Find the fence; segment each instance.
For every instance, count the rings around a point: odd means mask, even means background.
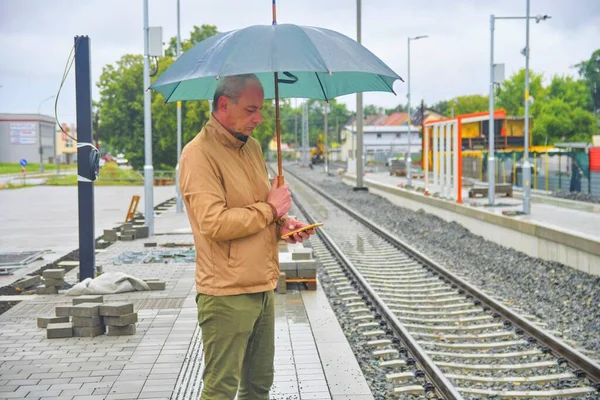
[[[553,192],[563,191],[588,193],[600,197],[600,171],[595,171],[590,168],[589,161],[589,155],[583,152],[551,150],[530,151],[531,175],[532,179],[531,188]],[[496,183],[511,183],[515,186],[522,187],[522,173],[523,151],[499,151],[495,153],[496,167]],[[463,177],[470,178],[481,181],[487,182],[487,152],[469,151],[463,151]]]

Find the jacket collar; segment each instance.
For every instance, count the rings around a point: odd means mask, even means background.
[[[217,138],[224,146],[238,150],[242,148],[246,142],[242,141],[237,138],[230,132],[216,119],[212,113],[211,114],[207,126],[208,127],[215,132],[215,135]]]

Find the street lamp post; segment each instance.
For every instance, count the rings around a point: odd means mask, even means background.
[[[181,112],[181,101],[177,101],[177,164],[175,173],[176,175],[175,179],[176,183],[176,213],[183,213],[183,204],[181,192],[179,184],[179,166],[182,148],[182,141]],[[177,53],[176,55],[179,59],[181,51],[180,21],[180,0],[177,0]]]
[[[144,90],[144,160],[144,200],[145,204],[144,211],[145,220],[150,236],[154,235],[154,219],[153,196],[153,173],[152,154],[151,95],[148,89],[150,86],[150,64],[149,59],[150,55],[149,36],[149,21],[148,0],[144,0],[143,5],[144,48],[143,80]]]
[[[352,190],[359,191],[368,189],[363,186],[363,114],[363,96],[361,91],[356,96],[356,134],[357,138],[356,157],[356,187]],[[361,44],[361,0],[357,0],[357,42]]]
[[[47,101],[56,97],[56,95],[51,95],[40,102],[38,106],[38,119],[39,117],[38,126],[38,136],[39,146],[40,168],[40,173],[44,172],[43,159],[43,154],[42,133],[42,126],[40,114],[41,114],[41,107],[43,103]]]
[[[529,86],[529,21],[534,18],[537,23],[552,18],[548,15],[542,15],[530,16],[530,0],[526,0],[526,16],[522,17],[497,17],[493,15],[490,16],[491,43],[490,58],[490,97],[489,106],[490,110],[489,133],[488,177],[489,188],[488,192],[489,196],[489,204],[493,206],[495,197],[495,180],[494,169],[495,165],[494,150],[494,142],[495,138],[494,125],[494,66],[493,62],[494,48],[494,34],[495,20],[499,19],[516,20],[526,20],[526,45],[523,53],[526,57],[525,68],[525,95],[524,144],[524,159],[522,171],[523,191],[523,214],[530,214],[531,208],[531,167],[529,161],[529,107],[530,103]]]
[[[410,100],[411,100],[410,93],[410,44],[411,40],[417,40],[429,37],[426,35],[421,35],[423,36],[408,37],[407,41],[408,45],[408,62],[407,85],[407,93],[408,127],[408,150],[406,162],[407,178],[407,186],[412,186],[412,168],[411,145],[411,108],[410,110],[411,105]]]

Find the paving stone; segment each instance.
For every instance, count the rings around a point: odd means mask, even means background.
[[[146,248],[153,247],[157,247],[157,243],[155,242],[146,242],[148,243],[144,243],[144,247],[148,247]]]
[[[111,317],[109,316],[103,317],[104,323],[111,326],[124,326],[134,324],[138,321],[138,313],[131,313],[127,314],[117,317]]]
[[[308,248],[303,248],[301,249],[294,249],[291,254],[292,254],[292,260],[311,260],[312,258],[312,249]]]
[[[166,282],[157,280],[158,281],[146,281],[147,284],[150,288],[150,290],[165,290],[166,286]]]
[[[298,260],[297,259],[296,264],[298,270],[316,270],[317,265],[316,264],[316,260]]]
[[[47,269],[42,272],[43,279],[64,279],[65,275],[65,270],[63,269]]]
[[[316,270],[309,269],[307,270],[303,270],[299,269],[298,272],[298,278],[315,278],[316,276]]]
[[[116,317],[125,315],[133,313],[134,311],[133,303],[119,302],[121,303],[116,303],[104,304],[99,306],[99,314],[102,316],[107,316]]]
[[[36,288],[36,294],[40,295],[57,294],[58,294],[58,290],[56,287],[52,286],[48,287],[44,285],[41,285]]]
[[[125,222],[124,224],[123,222],[121,229],[124,230],[132,230],[133,228],[133,223],[131,222]]]
[[[69,322],[69,317],[67,316],[65,317],[38,317],[37,320],[37,324],[38,328],[47,328],[48,324],[67,323]]]
[[[137,325],[133,324],[131,325],[127,325],[122,327],[120,326],[115,326],[107,325],[107,335],[110,336],[132,335],[136,334],[136,326]]]
[[[28,289],[32,287],[37,286],[40,284],[41,280],[41,276],[37,275],[33,276],[28,275],[24,277],[11,284],[11,287],[16,288],[14,289],[21,290]]]
[[[282,262],[280,257],[280,270],[281,272],[285,272],[287,277],[290,278],[296,278],[297,276],[297,271],[296,262],[289,260],[291,261],[284,261]],[[286,258],[292,259],[287,254]]]
[[[65,280],[63,279],[59,279],[45,278],[44,281],[45,286],[48,287],[55,287],[59,288],[65,285]]]
[[[135,237],[138,239],[143,238],[148,238],[149,236],[149,231],[148,226],[142,225],[136,225],[138,226],[134,226],[135,233]]]
[[[55,307],[55,312],[56,316],[61,317],[68,317],[72,315],[72,306],[68,305],[61,305]]]
[[[75,305],[76,305],[84,303],[103,303],[103,296],[101,295],[84,295],[73,298],[72,302],[74,306]]]
[[[134,235],[127,235],[121,234],[123,235],[119,236],[119,240],[124,241],[133,241],[135,239]]]
[[[104,232],[103,236],[104,240],[108,241],[109,242],[116,242],[118,239],[117,231],[113,229],[105,229]]]
[[[103,324],[102,317],[98,316],[88,317],[80,317],[74,316],[72,319],[72,325],[75,327],[94,327]]]
[[[83,303],[76,305],[72,306],[71,312],[71,316],[76,317],[93,317],[99,315],[99,310],[102,304],[94,303]]]
[[[73,327],[73,336],[78,337],[93,337],[101,335],[105,332],[105,328],[104,325],[100,324],[95,326],[89,327]]]
[[[71,323],[59,323],[57,324],[51,324],[47,325],[47,337],[48,339],[73,337],[73,328]]]
[[[60,267],[78,266],[79,266],[79,261],[62,261],[58,263],[59,268]]]
[[[286,273],[284,272],[280,272],[277,284],[277,292],[281,294],[285,294],[287,292]]]

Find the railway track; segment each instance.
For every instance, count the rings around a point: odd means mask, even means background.
[[[400,395],[437,396],[444,399],[483,398],[556,398],[587,399],[600,398],[600,365],[571,347],[544,329],[544,322],[518,314],[438,264],[316,187],[287,171],[287,179],[293,186],[295,203],[309,222],[325,222],[323,229],[318,229],[318,238],[311,238],[311,244],[346,311],[356,323],[364,342],[381,368],[386,370],[386,379],[394,383],[393,393]]]

